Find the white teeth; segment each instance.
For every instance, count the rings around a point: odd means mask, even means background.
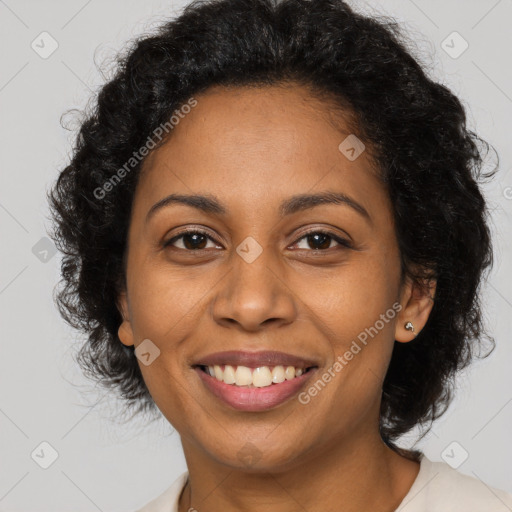
[[[217,365],[215,365],[214,368],[214,375],[218,381],[219,380],[222,381],[223,379],[223,373],[221,368]]]
[[[268,386],[272,384],[272,374],[268,367],[259,367],[255,368],[252,374],[252,384],[256,387],[264,387]]]
[[[252,373],[250,368],[242,366],[238,366],[235,373],[235,382],[237,386],[247,385],[252,384]]]
[[[275,366],[272,372],[272,379],[274,383],[279,383],[284,382],[285,378],[285,372],[283,366]]]
[[[272,368],[267,366],[252,368],[241,366],[224,365],[224,371],[220,365],[206,366],[206,373],[220,381],[237,386],[256,387],[268,387],[273,383],[278,384],[302,375],[306,371],[302,368],[296,368],[292,366],[283,367],[279,365]]]
[[[227,384],[233,384],[236,382],[235,371],[232,365],[226,365],[223,374],[223,381]]]
[[[292,366],[288,366],[285,371],[285,378],[288,380],[290,380],[294,378],[295,376],[295,368]]]

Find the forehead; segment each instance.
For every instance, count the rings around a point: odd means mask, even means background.
[[[285,86],[243,87],[236,88],[214,87],[195,97],[197,105],[178,122],[166,143],[149,155],[144,164],[139,193],[144,195],[147,208],[167,194],[175,192],[189,193],[209,193],[237,206],[243,205],[257,209],[275,200],[280,200],[291,195],[322,190],[338,190],[359,198],[359,202],[368,204],[367,195],[379,195],[382,202],[386,202],[385,191],[365,150],[354,160],[349,160],[339,147],[349,137],[353,137],[349,123],[338,112],[334,113],[331,105],[312,95],[304,86]]]
[[[283,84],[278,86],[227,87],[215,86],[196,97],[197,104],[179,123],[173,130],[167,148],[175,152],[177,156],[184,157],[190,148],[194,149],[193,158],[217,157],[221,158],[227,153],[232,160],[236,155],[247,156],[251,151],[261,153],[267,149],[272,150],[271,159],[298,159],[305,156],[313,156],[317,159],[333,141],[335,151],[338,145],[337,141],[349,135],[351,131],[345,118],[351,117],[348,112],[333,112],[332,102],[327,103],[311,95],[310,90],[300,85]],[[318,145],[319,140],[324,140],[324,144]]]

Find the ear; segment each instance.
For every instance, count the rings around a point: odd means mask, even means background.
[[[124,291],[119,294],[117,303],[117,307],[120,312],[123,319],[121,324],[118,330],[118,336],[120,340],[124,345],[129,346],[134,345],[134,337],[132,327],[130,321],[129,309],[126,291]]]
[[[422,285],[415,283],[411,278],[407,277],[402,289],[400,301],[402,308],[398,314],[395,329],[395,341],[402,343],[412,342],[426,324],[433,306],[436,287],[437,283],[435,279],[424,280]],[[414,327],[414,334],[412,331],[405,329],[405,324],[410,321]]]

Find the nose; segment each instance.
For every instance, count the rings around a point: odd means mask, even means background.
[[[264,250],[256,260],[249,263],[235,253],[232,268],[222,282],[222,287],[212,303],[212,312],[214,319],[218,324],[230,327],[237,326],[240,330],[249,331],[258,331],[270,325],[278,327],[293,322],[297,312],[296,301],[297,299],[285,281],[284,272],[279,272],[276,265],[271,263],[270,251]]]

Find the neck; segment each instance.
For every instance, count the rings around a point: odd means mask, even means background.
[[[214,512],[254,512],[264,510],[268,512],[295,512],[299,509],[331,511],[339,510],[339,504],[343,503],[343,512],[356,512],[363,510],[390,512],[396,509],[412,485],[419,471],[419,464],[400,456],[384,444],[379,436],[361,436],[357,439],[337,440],[328,445],[311,449],[298,460],[283,467],[266,469],[257,472],[225,465],[197,451],[197,446],[182,438],[183,446],[189,472],[189,480],[180,498],[179,512],[192,510]]]

